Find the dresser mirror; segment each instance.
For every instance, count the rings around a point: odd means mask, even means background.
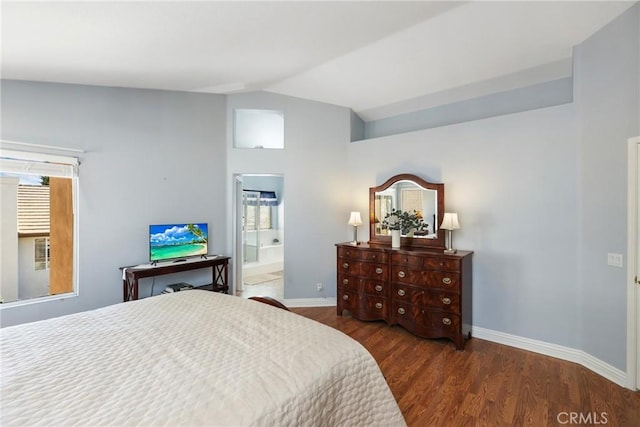
[[[399,217],[404,217],[404,224],[401,228],[401,245],[406,246],[419,246],[437,248],[445,248],[444,231],[439,228],[440,223],[444,215],[444,184],[431,183],[411,174],[401,174],[390,178],[380,186],[369,188],[370,210],[370,243],[391,243],[391,232],[389,225],[394,224]]]

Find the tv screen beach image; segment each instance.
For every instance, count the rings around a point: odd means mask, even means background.
[[[207,254],[208,230],[207,223],[192,223],[188,224],[178,224],[150,225],[149,230],[150,256],[150,261],[156,261],[179,258],[183,258]]]

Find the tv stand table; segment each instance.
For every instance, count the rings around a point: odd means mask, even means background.
[[[190,259],[175,262],[169,261],[158,263],[154,265],[150,264],[120,267],[123,275],[123,301],[138,300],[138,280],[144,278],[206,268],[212,268],[212,283],[206,285],[195,287],[198,289],[204,289],[219,292],[227,293],[228,289],[228,264],[231,257],[225,256],[209,256],[211,257],[192,260]]]

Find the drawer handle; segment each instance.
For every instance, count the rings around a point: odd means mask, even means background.
[[[379,302],[375,304],[375,308],[380,309],[383,307],[383,304]]]
[[[376,259],[376,255],[373,255],[372,258],[373,259],[375,260]]]
[[[398,273],[398,277],[403,278],[407,275],[406,274],[404,271],[399,271]]]
[[[447,305],[451,304],[451,299],[447,297],[443,297],[445,298],[442,298],[442,302]]]
[[[379,267],[377,268],[376,268],[375,272],[378,274],[382,274],[383,270],[383,269]]]
[[[447,325],[447,326],[452,324],[451,319],[447,318],[443,318],[442,320],[443,324]]]
[[[349,269],[349,264],[345,262],[344,264],[343,262],[343,268],[347,269],[348,267]]]
[[[399,296],[403,296],[405,295],[405,291],[402,289],[398,289],[397,293],[398,293]]]
[[[350,282],[349,281],[348,279],[343,279],[343,284],[346,285]]]
[[[442,280],[443,283],[447,285],[451,284],[452,282],[451,278],[447,277],[444,277]]]
[[[345,299],[345,301],[349,299],[349,295],[346,294],[342,297],[344,301]]]
[[[350,251],[346,251],[346,255],[351,255],[351,252]]]
[[[408,259],[406,257],[403,261],[404,263],[408,263]]]
[[[405,314],[405,309],[401,307],[399,308],[398,309],[398,314],[403,315]]]
[[[378,292],[381,292],[383,290],[383,286],[378,284],[379,285],[376,285],[374,289]]]

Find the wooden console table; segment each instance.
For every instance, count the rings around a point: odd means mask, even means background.
[[[153,266],[131,266],[119,267],[123,274],[123,301],[138,300],[138,280],[144,278],[206,268],[212,268],[212,283],[208,285],[198,286],[197,289],[204,289],[226,293],[228,290],[228,264],[231,257],[225,256],[216,256],[205,259],[181,261],[182,262],[166,262]]]

